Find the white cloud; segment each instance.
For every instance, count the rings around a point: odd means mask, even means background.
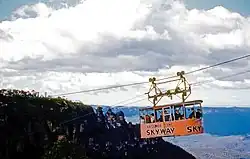
[[[5,20],[0,23],[0,71],[1,87],[6,88],[34,89],[51,94],[61,93],[135,82],[147,81],[149,76],[154,76],[158,78],[170,76],[181,70],[189,71],[195,69],[249,53],[250,39],[250,18],[244,17],[237,13],[233,13],[221,6],[216,7],[210,10],[188,10],[181,1],[143,0],[108,0],[104,1],[98,0],[86,0],[73,5],[59,8],[52,5],[41,3],[23,6],[16,10],[11,16],[12,20]],[[246,90],[239,90],[234,88],[250,87],[249,75],[243,75],[222,81],[217,81],[195,89],[191,98],[200,98],[205,100],[205,104],[248,104],[250,100],[245,93],[250,93]],[[84,103],[107,104],[113,104],[136,95],[138,93],[145,93],[149,86],[145,84],[140,87],[131,87],[94,94],[86,93],[67,96],[72,99],[81,99]],[[241,71],[250,68],[247,60],[243,60],[204,72],[188,75],[188,79],[193,82],[218,78],[219,76]],[[137,105],[150,105],[146,100]],[[51,3],[59,4],[57,0]]]
[[[20,17],[23,18],[34,18],[39,16],[40,17],[48,17],[51,13],[53,11],[52,8],[51,8],[47,6],[43,3],[36,3],[38,4],[30,5],[31,6],[27,5],[22,6],[13,12],[12,19],[15,20]]]

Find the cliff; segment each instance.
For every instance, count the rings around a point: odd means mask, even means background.
[[[28,92],[16,90],[0,90],[0,158],[6,159],[17,158],[44,158],[53,159],[72,158],[76,159],[81,158],[97,159],[104,158],[136,158],[179,159],[177,158],[193,159],[193,156],[179,147],[167,142],[160,138],[148,140],[141,140],[139,137],[139,126],[124,122],[117,122],[113,126],[109,124],[104,120],[100,120],[99,116],[95,112],[92,107],[83,104],[79,102],[74,102],[60,98],[53,98],[41,97],[35,92]]]

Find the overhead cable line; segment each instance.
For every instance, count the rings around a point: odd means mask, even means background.
[[[72,119],[65,121],[59,124],[61,124],[62,125],[70,122],[78,119],[83,119],[88,116],[91,115],[95,114],[95,112],[92,112],[88,113],[84,115],[72,118]],[[144,98],[142,99],[140,99],[129,103],[123,104],[125,105],[137,103],[146,99]],[[134,97],[123,101],[122,102],[118,102],[120,103],[134,99],[140,96],[141,96],[143,95],[138,95]],[[112,106],[108,106],[111,107],[112,107]],[[116,105],[112,105],[114,106]]]
[[[147,99],[143,98],[142,99],[138,99],[138,100],[127,103],[123,104],[123,106],[124,106],[137,103]],[[143,95],[144,95],[144,94],[143,93]]]
[[[250,57],[250,54],[249,54],[235,58],[222,62],[212,65],[205,67],[192,71],[186,73],[184,74],[189,74],[204,70],[215,67],[221,65],[225,64],[239,60]]]
[[[123,102],[123,107],[125,105],[132,104],[137,103],[141,101],[145,100],[145,98],[136,100],[137,101],[131,101],[133,102],[126,103],[127,102],[142,96],[144,96],[148,93],[144,93],[144,94],[137,95],[131,98],[124,100],[120,102],[118,102],[118,104],[122,104]],[[113,106],[117,106],[117,102],[116,104],[111,105]],[[167,91],[166,89],[165,91]],[[124,103],[125,101],[125,104]]]
[[[247,71],[244,71],[232,74],[225,76],[220,77],[216,79],[210,80],[206,80],[204,81],[191,83],[190,85],[199,86],[197,85],[202,85],[204,84],[213,82],[213,81],[225,79],[233,77],[240,75],[245,74],[250,72],[250,70],[245,70]],[[85,117],[96,113],[94,112],[90,112],[92,113],[84,114],[86,115],[76,117],[70,120],[68,120],[60,124],[64,124],[78,119],[85,118]],[[116,106],[117,104],[121,104],[125,102],[130,101],[137,98],[145,95],[145,93],[143,94],[137,95],[133,97],[126,100],[124,100],[118,103],[112,105],[112,106]],[[123,104],[123,106],[129,105],[130,104],[134,104],[142,101],[148,99],[146,98],[141,98],[143,99],[138,99],[138,100]]]
[[[228,75],[219,77],[217,79],[207,80],[202,81],[198,82],[191,83],[190,85],[197,86],[203,85],[204,84],[211,83],[217,80],[221,80],[233,77],[240,75],[245,74],[250,72],[250,70],[245,70],[247,71],[244,71]],[[120,102],[119,103],[119,104],[129,101],[133,99],[137,99],[135,98],[143,96],[146,94],[144,93],[145,94],[138,95],[132,98],[126,99],[128,100],[124,100]],[[124,105],[133,104],[141,101],[147,99],[145,98],[137,100],[136,101],[123,104]],[[114,104],[113,106],[117,105],[118,104]]]
[[[70,122],[75,120],[84,118],[90,115],[96,114],[94,113],[96,112],[91,112],[89,113],[88,113],[84,115],[76,117],[66,121],[60,123],[60,125],[62,125]]]
[[[121,85],[115,85],[101,88],[91,89],[79,91],[66,93],[59,94],[53,95],[51,96],[61,96],[73,94],[84,93],[96,91],[98,91],[110,89],[123,87],[136,85],[148,83],[149,82],[136,82],[138,83],[133,83]]]
[[[141,97],[145,95],[146,94],[139,94],[141,95],[137,95],[131,98],[121,101],[110,106],[110,107],[117,106],[120,104],[122,104],[122,103],[130,101],[139,97]]]
[[[120,85],[116,85],[100,88],[91,89],[79,91],[72,92],[59,94],[53,95],[51,96],[63,96],[67,95],[83,93],[97,91],[105,90],[110,89],[124,87],[137,85],[144,84],[148,83],[148,81],[146,82],[139,82],[127,84]],[[211,68],[225,64],[239,60],[250,57],[250,54],[248,54],[243,56],[242,56],[225,61],[212,65],[208,66],[195,70],[186,73],[184,74],[189,74],[197,72]],[[171,76],[159,79],[157,81],[169,79],[177,77],[177,75],[173,76]]]
[[[250,72],[250,70],[245,70],[247,71],[244,71],[232,74],[225,76],[219,77],[216,79],[206,80],[198,82],[192,83],[189,85],[195,85],[193,86],[199,85],[203,85],[204,84],[213,82],[217,80],[221,80],[236,76],[248,73]]]

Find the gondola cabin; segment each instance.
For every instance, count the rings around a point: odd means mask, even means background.
[[[178,103],[152,107],[148,108],[143,108],[139,110],[140,114],[140,130],[141,138],[153,138],[157,137],[178,136],[185,136],[190,135],[199,134],[203,133],[202,112],[202,100],[196,100],[194,101],[189,101]]]

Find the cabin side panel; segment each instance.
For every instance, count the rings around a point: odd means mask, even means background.
[[[203,133],[204,130],[202,126],[202,120],[200,119],[186,119],[188,120],[184,120],[169,122],[160,122],[154,123],[140,124],[141,132],[141,138],[150,138],[166,136],[184,136],[188,135],[197,134]]]

